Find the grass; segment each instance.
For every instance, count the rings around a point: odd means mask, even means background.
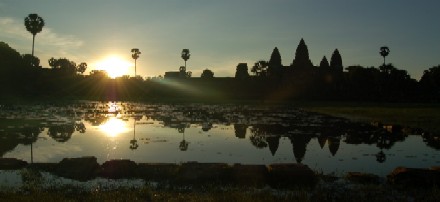
[[[378,121],[387,124],[396,124],[413,128],[420,128],[433,133],[440,134],[440,105],[436,104],[401,104],[403,103],[395,104],[381,104],[363,103],[359,104],[355,103],[322,103],[318,104],[313,104],[303,105],[302,108],[306,110],[350,119],[350,120],[366,122]]]
[[[22,186],[17,188],[0,187],[0,201],[115,201],[229,201],[247,202],[262,201],[389,201],[440,201],[440,189],[437,187],[426,188],[408,187],[402,188],[384,183],[356,183],[348,181],[343,178],[333,177],[334,180],[327,181],[320,176],[320,183],[313,187],[306,186],[302,186],[274,189],[267,186],[262,188],[247,186],[212,184],[206,184],[198,186],[182,185],[176,185],[168,183],[159,183],[155,185],[146,181],[143,185],[124,187],[103,187],[98,184],[91,186],[83,186],[80,184],[58,184],[60,183],[45,180],[38,171],[32,170],[23,170],[21,174],[23,182]]]
[[[81,189],[73,188],[76,191],[54,190],[33,190],[22,192],[0,191],[0,201],[307,201],[307,193],[302,190],[298,192],[300,194],[277,194],[267,190],[251,190],[246,188],[236,189],[209,188],[207,189],[178,189],[156,190],[146,187],[142,187],[143,188],[129,189],[123,188],[121,189],[105,191],[97,191],[93,190],[89,191],[81,191]]]
[[[136,188],[123,188],[105,191],[91,190],[86,191],[76,187],[70,188],[64,187],[53,190],[44,190],[36,188],[24,191],[10,191],[0,190],[0,201],[101,201],[245,201],[305,201],[404,201],[440,201],[440,189],[435,187],[431,189],[412,189],[400,190],[384,184],[376,185],[367,184],[365,185],[354,184],[348,185],[335,184],[330,186],[319,186],[312,190],[300,187],[282,190],[246,188],[242,187],[212,187],[204,189],[200,188],[195,189],[189,188],[154,189],[147,186]]]

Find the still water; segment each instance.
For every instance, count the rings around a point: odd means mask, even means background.
[[[280,105],[263,106],[249,105],[218,105],[186,104],[180,105],[113,102],[79,102],[74,104],[58,105],[53,104],[37,105],[1,105],[0,110],[0,157],[21,159],[29,162],[59,162],[64,158],[90,156],[96,156],[99,163],[114,159],[130,159],[139,163],[168,163],[201,162],[255,164],[292,163],[302,163],[317,171],[339,174],[349,171],[368,172],[384,176],[398,166],[427,168],[440,165],[440,138],[429,134],[417,134],[409,132],[390,133],[385,130],[366,123],[356,123],[343,119],[305,111],[292,106]]]

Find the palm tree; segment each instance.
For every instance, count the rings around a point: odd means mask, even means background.
[[[32,59],[34,56],[34,43],[36,34],[42,31],[42,29],[45,24],[43,18],[42,18],[36,14],[29,14],[28,17],[25,18],[24,23],[27,30],[28,31],[33,35],[32,52]]]
[[[386,46],[384,46],[380,48],[380,55],[384,58],[384,62],[383,64],[385,67],[385,57],[389,55],[390,51],[388,47]]]
[[[186,62],[190,57],[190,53],[189,49],[183,49],[181,55],[182,58],[185,62],[185,70],[186,68]]]
[[[138,56],[142,53],[138,50],[140,49],[134,48],[132,50],[131,48],[132,56],[132,57],[135,61],[135,77],[137,76],[136,71],[136,60],[140,57]]]

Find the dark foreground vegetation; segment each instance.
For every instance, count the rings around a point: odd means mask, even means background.
[[[22,182],[21,186],[14,188],[2,187],[0,194],[2,201],[129,201],[351,201],[355,200],[364,201],[438,201],[440,197],[439,185],[440,173],[439,168],[423,169],[417,169],[397,168],[384,179],[374,175],[354,172],[339,177],[331,175],[325,175],[314,172],[306,166],[299,164],[275,164],[267,166],[261,165],[237,165],[193,163],[177,164],[137,164],[128,160],[116,160],[108,161],[101,165],[96,163],[96,158],[86,158],[64,159],[59,164],[50,164],[38,163],[29,165],[25,162],[13,159],[0,159],[0,170],[19,169]],[[125,186],[118,186],[114,187],[99,183],[93,186],[82,184],[64,184],[46,180],[43,174],[49,172],[58,176],[82,181],[89,180],[82,177],[90,175],[99,175],[104,178],[108,178],[109,185],[112,180],[125,179],[144,179],[144,185],[130,186],[130,182]]]
[[[347,185],[342,188],[335,188],[341,184],[328,182],[329,186],[324,186],[311,190],[299,187],[284,190],[260,189],[240,187],[223,187],[209,186],[202,188],[175,187],[171,188],[156,188],[146,185],[146,186],[133,189],[119,189],[104,191],[83,190],[75,186],[71,187],[67,186],[62,189],[47,190],[43,190],[36,187],[32,190],[26,192],[0,191],[0,198],[4,201],[247,201],[251,202],[258,201],[302,201],[382,201],[421,201],[434,202],[440,200],[440,191],[438,188],[413,190],[403,189],[398,189],[385,185],[354,184]]]
[[[124,76],[113,79],[108,77],[105,71],[93,71],[88,75],[83,75],[87,68],[87,63],[78,64],[65,58],[53,59],[49,60],[50,69],[41,67],[38,58],[28,54],[22,55],[3,42],[0,42],[0,95],[3,101],[28,101],[42,99],[52,99],[124,100],[151,101],[212,101],[216,102],[229,101],[247,101],[288,102],[294,100],[322,100],[355,101],[406,102],[434,102],[440,99],[440,66],[433,67],[425,71],[420,81],[416,81],[404,70],[398,69],[391,64],[383,64],[380,68],[356,66],[343,67],[341,55],[336,48],[329,63],[324,56],[319,66],[314,66],[310,60],[305,42],[301,40],[296,52],[295,58],[290,66],[282,66],[281,56],[276,47],[273,52],[269,61],[257,61],[250,70],[253,75],[249,75],[247,63],[238,64],[235,77],[216,78],[211,70],[207,71],[200,77],[193,77],[183,68],[178,72],[171,72],[170,76],[150,78],[145,79],[139,76],[134,77]]]

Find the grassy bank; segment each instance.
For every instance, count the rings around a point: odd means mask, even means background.
[[[194,188],[189,186],[179,187],[168,186],[164,187],[152,187],[148,185],[136,188],[123,188],[108,190],[102,190],[98,187],[95,189],[87,190],[77,187],[64,186],[51,189],[40,189],[39,186],[33,186],[29,188],[16,191],[2,189],[0,192],[0,201],[247,201],[332,201],[440,201],[440,190],[436,187],[425,189],[403,189],[384,184],[362,184],[350,183],[346,181],[337,180],[332,182],[324,182],[312,189],[301,187],[294,187],[286,189],[278,189],[243,187],[228,187],[211,185],[206,187],[198,187]]]
[[[413,128],[421,128],[432,133],[440,134],[440,104],[406,104],[400,103],[396,104],[384,103],[377,104],[369,103],[316,103],[314,104],[302,104],[301,107],[306,110],[316,112],[347,118],[351,120],[367,122],[378,121],[387,124],[396,124]]]

